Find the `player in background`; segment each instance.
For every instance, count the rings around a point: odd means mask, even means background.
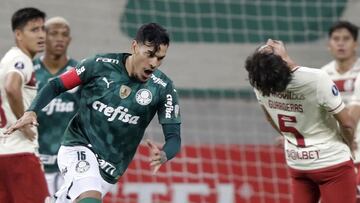
[[[46,179],[50,195],[53,196],[55,192],[59,189],[63,182],[63,178],[61,175],[57,165],[57,155],[64,132],[69,122],[78,110],[79,94],[78,88],[73,88],[75,89],[65,92],[53,100],[36,115],[39,123],[38,129],[39,135],[39,146],[40,158],[44,166]],[[74,59],[68,57],[67,52],[68,47],[71,41],[70,26],[67,20],[62,17],[54,17],[47,20],[45,23],[46,38],[45,43],[45,51],[44,55],[34,60],[34,65],[36,78],[39,90],[50,80],[72,68],[76,67],[77,63]]]
[[[270,39],[249,57],[245,64],[250,83],[254,88],[257,98],[269,121],[275,129],[283,135],[285,139],[284,146],[286,161],[289,167],[292,181],[293,202],[318,202],[321,197],[321,203],[334,203],[339,202],[354,203],[356,198],[356,186],[354,166],[351,153],[353,149],[355,123],[344,104],[336,86],[327,74],[322,70],[298,66],[289,56],[282,42]]]
[[[63,142],[58,154],[58,164],[66,182],[56,195],[61,202],[63,197],[70,197],[72,201],[81,203],[92,202],[99,202],[111,186],[116,183],[127,168],[132,159],[148,125],[157,113],[165,138],[165,146],[161,149],[148,139],[147,143],[150,149],[150,163],[153,173],[156,173],[161,165],[175,156],[180,149],[180,114],[177,94],[173,82],[162,72],[158,69],[166,55],[170,42],[169,37],[165,29],[156,23],[149,23],[141,26],[138,30],[136,36],[131,45],[131,53],[119,53],[99,54],[84,60],[75,68],[50,81],[40,92],[27,112],[11,127],[5,132],[8,134],[27,125],[37,125],[36,117],[43,107],[49,103],[52,99],[61,93],[82,84],[79,111],[71,121],[65,133]]]
[[[32,58],[39,52],[43,51],[45,46],[45,36],[44,25],[45,13],[35,8],[27,8],[18,9],[13,15],[11,19],[11,23],[16,45],[9,50],[1,60],[0,65],[0,134],[0,202],[26,202],[43,203],[48,193],[46,183],[40,161],[38,157],[38,139],[36,127],[25,126],[11,136],[2,134],[5,129],[16,122],[30,105],[37,92],[35,76],[33,67]]]
[[[331,78],[337,86],[346,105],[348,105],[350,109],[350,112],[356,120],[356,107],[354,110],[353,106],[357,103],[352,101],[352,97],[354,93],[355,85],[355,78],[359,75],[360,71],[360,59],[357,55],[358,43],[358,27],[350,22],[346,21],[338,21],[332,25],[329,29],[328,34],[328,48],[333,58],[333,60],[321,68],[329,74]],[[355,146],[354,149],[355,149],[354,153],[355,157],[354,162],[358,172],[360,168],[360,152],[359,147]],[[357,125],[355,133],[355,145],[360,145],[360,125]],[[358,195],[358,200],[360,203],[360,173],[357,173]]]

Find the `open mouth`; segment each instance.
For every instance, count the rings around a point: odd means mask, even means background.
[[[146,75],[150,75],[154,72],[151,70],[147,69],[145,70],[144,71]]]
[[[61,44],[57,44],[56,46],[55,44],[55,48],[59,49],[63,49],[65,47]]]

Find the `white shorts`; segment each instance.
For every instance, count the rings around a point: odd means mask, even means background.
[[[114,185],[107,182],[101,177],[99,170],[99,165],[94,153],[89,149],[83,146],[61,146],[58,153],[58,165],[61,173],[64,177],[64,183],[60,189],[55,195],[57,198],[56,203],[70,202],[69,201],[70,198],[72,202],[81,194],[87,191],[93,190],[98,191],[104,196]]]
[[[60,173],[61,172],[55,172],[51,173],[45,173],[45,176],[48,188],[51,197],[52,196],[56,193],[55,192],[59,190],[60,186],[62,186],[64,182],[64,178],[63,177]]]

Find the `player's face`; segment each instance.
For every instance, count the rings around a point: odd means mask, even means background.
[[[149,79],[151,75],[161,64],[166,55],[166,54],[168,47],[167,45],[160,45],[159,50],[156,52],[153,51],[155,47],[144,44],[140,44],[135,41],[133,43],[133,65],[134,67],[133,72],[133,76],[134,76],[139,80],[143,82],[145,82]]]
[[[46,52],[52,55],[60,56],[65,55],[68,47],[71,40],[70,31],[69,27],[63,24],[59,23],[57,24],[52,24],[48,26],[47,25],[46,32],[47,30],[46,39]]]
[[[353,38],[351,34],[347,29],[343,28],[334,31],[331,36],[328,43],[328,47],[331,53],[336,60],[340,60],[341,61],[349,59],[356,55],[357,43]]]
[[[45,46],[45,38],[46,34],[44,28],[44,21],[42,18],[38,18],[28,22],[22,29],[16,29],[15,31],[15,35],[17,40],[18,46],[25,50],[22,51],[29,52],[26,54],[30,54],[31,57],[35,56],[35,54],[44,50]]]

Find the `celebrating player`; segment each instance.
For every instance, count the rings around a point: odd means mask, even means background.
[[[356,196],[356,186],[354,166],[351,155],[353,149],[355,124],[343,102],[336,86],[325,72],[321,70],[298,66],[289,56],[282,42],[269,39],[266,44],[261,47],[246,60],[246,69],[248,73],[250,83],[254,88],[257,97],[268,119],[274,128],[286,138],[284,144],[286,160],[291,172],[293,195],[293,202],[318,202],[321,193],[321,202],[329,203],[336,202],[355,202]]]
[[[58,97],[52,100],[47,106],[37,113],[37,119],[40,125],[38,126],[39,138],[39,145],[40,159],[44,165],[47,184],[51,196],[58,190],[63,181],[56,163],[57,159],[57,153],[60,147],[60,143],[65,130],[70,120],[75,114],[78,108],[78,103],[79,93],[78,88],[74,88],[74,90],[70,90],[62,94]],[[54,17],[49,19],[45,22],[46,40],[45,52],[43,56],[34,60],[35,73],[38,84],[38,88],[41,89],[48,81],[57,76],[76,66],[77,62],[73,59],[67,56],[67,49],[71,41],[70,30],[70,26],[67,20],[62,17]]]
[[[85,59],[75,68],[50,81],[40,92],[27,112],[11,127],[5,133],[9,133],[28,125],[37,125],[36,114],[57,95],[82,84],[79,111],[71,121],[65,133],[63,142],[58,154],[58,164],[61,172],[64,176],[65,182],[62,188],[56,194],[60,199],[68,196],[73,201],[84,203],[89,202],[100,202],[110,186],[118,181],[119,177],[124,173],[134,155],[148,125],[156,113],[162,126],[166,142],[163,149],[159,149],[152,141],[148,141],[151,154],[151,160],[150,164],[154,174],[162,164],[174,157],[180,148],[180,117],[177,93],[171,80],[158,69],[166,55],[169,44],[169,37],[165,29],[155,23],[149,23],[140,27],[131,45],[131,53],[119,53],[101,54]]]
[[[22,8],[14,13],[11,20],[16,46],[11,48],[2,59],[0,63],[0,125],[1,131],[7,127],[15,123],[16,120],[21,117],[27,107],[28,108],[36,93],[36,84],[32,61],[32,58],[39,52],[44,50],[45,42],[45,36],[44,25],[45,13],[35,8]],[[0,202],[43,202],[48,194],[46,183],[38,156],[38,149],[37,132],[36,128],[29,126],[25,126],[11,136],[0,133]]]

